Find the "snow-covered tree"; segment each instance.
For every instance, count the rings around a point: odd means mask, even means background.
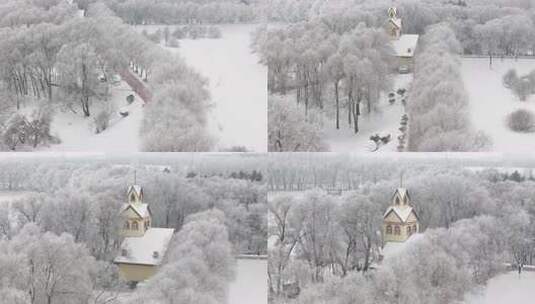
[[[280,97],[270,96],[268,104],[268,124],[269,128],[268,132],[269,150],[276,152],[290,151],[294,152],[303,151],[314,152],[327,150],[326,144],[323,141],[322,121],[321,114],[311,109],[307,115],[294,103]]]

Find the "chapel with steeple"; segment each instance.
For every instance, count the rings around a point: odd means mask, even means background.
[[[385,24],[385,32],[390,38],[397,62],[396,69],[401,73],[408,73],[413,70],[415,53],[418,45],[419,35],[415,34],[403,34],[403,25],[402,18],[398,16],[398,11],[396,7],[390,7],[387,11],[388,18]]]
[[[125,281],[130,282],[135,286],[138,282],[146,280],[155,274],[164,261],[166,252],[174,234],[174,229],[166,228],[156,228],[152,227],[152,215],[149,204],[144,202],[144,194],[143,189],[140,185],[134,184],[128,187],[126,194],[127,201],[121,208],[119,217],[121,222],[119,234],[124,238],[121,244],[119,255],[114,259],[114,263],[118,266],[120,275]]]
[[[120,214],[123,221],[121,232],[121,236],[126,237],[140,237],[144,235],[147,230],[151,227],[151,213],[149,205],[143,202],[143,190],[141,186],[137,185],[132,185],[128,187],[127,194],[128,203],[124,204]]]
[[[397,11],[397,7],[390,7],[388,10],[388,18],[389,16],[387,23],[387,32],[391,38],[392,39],[399,39],[401,35],[402,27],[402,19],[398,17]]]
[[[419,222],[417,213],[411,205],[411,199],[408,190],[400,187],[393,193],[391,205],[387,209],[383,216],[383,230],[382,228],[383,242],[385,245],[390,242],[404,242],[412,235],[419,232]]]

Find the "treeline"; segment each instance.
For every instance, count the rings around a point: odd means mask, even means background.
[[[228,178],[238,179],[245,180],[260,182],[263,181],[263,175],[261,171],[253,170],[251,172],[240,170],[238,171],[234,171],[227,175]],[[187,173],[186,177],[189,178],[193,178],[197,176],[198,176],[198,172],[191,171]],[[220,174],[212,174],[208,175],[203,173],[202,177],[206,177],[215,176],[223,177],[226,176],[222,173],[218,173]]]
[[[463,54],[473,54],[498,56],[505,55],[534,54],[533,34],[530,30],[533,26],[533,17],[532,4],[528,1],[506,1],[500,0],[478,1],[439,1],[427,0],[421,1],[404,0],[396,2],[398,13],[403,20],[403,33],[418,34],[424,34],[426,28],[431,25],[443,22],[448,22],[461,43]],[[368,1],[361,1],[357,4],[353,1],[342,2],[302,0],[298,1],[278,0],[272,0],[270,5],[265,9],[268,20],[283,22],[296,22],[319,19],[329,24],[333,28],[339,30],[354,27],[360,22],[364,22],[371,27],[383,27],[387,17],[386,12],[393,2],[388,0]]]
[[[235,23],[250,22],[256,19],[255,7],[251,1],[225,0],[167,0],[154,2],[134,0],[105,0],[112,10],[127,23],[132,24],[196,24],[203,23],[207,24],[226,23]]]
[[[468,105],[469,105],[468,95],[463,83],[460,70],[460,45],[453,31],[445,24],[438,24],[430,27],[422,38],[419,52],[416,58],[414,77],[412,86],[418,89],[411,94],[408,101],[408,112],[411,123],[409,129],[408,147],[410,151],[434,152],[439,151],[479,151],[488,149],[491,145],[490,140],[481,132],[476,132],[470,124]]]
[[[13,175],[10,180],[14,183],[19,179],[30,181],[37,186],[26,184],[24,189],[13,187],[11,191],[24,190],[28,195],[12,200],[10,218],[7,212],[0,216],[0,224],[3,235],[9,238],[28,222],[38,223],[43,229],[59,234],[66,232],[74,236],[75,240],[86,244],[93,256],[103,259],[113,256],[119,244],[119,239],[117,226],[120,221],[117,211],[125,201],[126,186],[132,182],[129,178],[135,174],[129,167],[109,168],[105,166],[96,166],[82,167],[57,164],[48,166],[34,166],[34,172],[29,174],[18,174],[7,169],[2,171]],[[226,215],[230,239],[237,253],[248,254],[266,254],[266,245],[267,223],[265,218],[266,210],[266,188],[262,182],[214,176],[210,177],[186,177],[179,173],[168,173],[151,170],[137,170],[138,181],[144,188],[146,203],[150,204],[153,215],[153,226],[158,227],[181,229],[188,215],[210,209],[216,208],[222,210]],[[12,216],[18,219],[14,224],[11,220]]]

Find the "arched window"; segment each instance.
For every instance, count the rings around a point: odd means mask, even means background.
[[[136,222],[135,220],[132,224],[132,230],[137,230],[139,229],[138,224],[137,220]]]
[[[407,235],[411,235],[412,230],[411,232],[411,226],[408,226],[406,227]]]
[[[413,226],[413,230],[412,228],[414,234],[415,233],[417,232],[417,227],[415,223]]]
[[[394,228],[394,234],[396,235],[400,235],[400,228],[397,224]]]
[[[124,229],[128,229],[126,230],[130,229],[130,226],[128,221],[125,221],[124,228]]]
[[[395,203],[396,205],[400,205],[400,201],[399,197],[396,197]]]
[[[392,234],[392,226],[391,225],[387,225],[386,230],[386,234]]]

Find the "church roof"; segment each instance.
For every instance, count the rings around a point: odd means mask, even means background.
[[[137,204],[131,204],[125,203],[127,204],[123,204],[123,206],[121,210],[121,213],[130,208],[137,214],[142,218],[143,218],[147,217],[151,215],[149,207],[149,205],[145,203]]]
[[[399,29],[400,29],[402,25],[401,21],[402,22],[400,18],[390,18],[389,21],[395,26]]]
[[[142,190],[142,187],[139,185],[133,185],[129,186],[129,187],[127,191],[127,193],[130,193],[133,189],[137,195],[141,194]]]
[[[383,217],[387,217],[390,212],[394,212],[401,220],[402,222],[406,222],[413,211],[413,208],[409,206],[390,206],[386,211]],[[417,216],[415,212],[414,211],[415,216]]]
[[[163,260],[166,253],[174,232],[174,229],[162,228],[149,228],[142,237],[126,237],[121,245],[121,252],[126,249],[126,256],[121,255],[115,258],[114,263],[128,264],[149,265],[155,266],[160,265]],[[153,253],[157,252],[156,255]]]
[[[409,34],[404,34],[399,37],[399,39],[393,40],[392,43],[396,56],[401,57],[413,57],[414,55],[415,50],[417,46],[419,38],[419,35]]]
[[[410,198],[409,194],[407,189],[405,188],[399,187],[401,188],[397,188],[393,196],[393,197],[398,193],[401,199],[404,200],[407,198]]]

